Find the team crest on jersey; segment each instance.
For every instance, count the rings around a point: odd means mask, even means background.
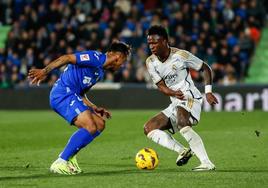
[[[89,61],[90,59],[89,55],[87,54],[84,54],[80,55],[80,60],[83,61]]]

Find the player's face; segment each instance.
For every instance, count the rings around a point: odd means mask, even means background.
[[[148,35],[147,40],[147,42],[152,53],[158,56],[162,54],[163,54],[163,53],[167,46],[167,41],[162,37],[158,35]]]
[[[116,57],[114,63],[113,63],[111,68],[110,69],[110,70],[115,71],[117,71],[127,59],[126,55],[122,54],[124,53],[118,52],[114,52],[114,54]]]

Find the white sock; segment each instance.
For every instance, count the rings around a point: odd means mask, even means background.
[[[59,157],[56,161],[58,163],[62,163],[66,164],[67,162],[67,161]]]
[[[212,163],[209,159],[203,143],[201,137],[189,126],[185,126],[187,127],[183,127],[180,131],[181,135],[185,138],[188,143],[189,143],[190,147],[195,154],[198,158],[202,164],[205,163]]]
[[[164,147],[177,152],[180,153],[184,150],[184,146],[177,141],[169,134],[164,131],[157,129],[155,129],[148,133],[147,136],[149,138],[156,143],[159,144]]]

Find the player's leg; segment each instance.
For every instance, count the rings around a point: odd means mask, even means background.
[[[76,155],[81,149],[87,145],[103,131],[105,127],[105,123],[103,119],[94,113],[93,114],[90,110],[86,110],[78,115],[73,121],[75,125],[79,128],[70,138],[67,144],[57,160],[52,164],[51,168],[50,168],[52,172],[54,172],[58,173],[59,168],[63,168],[67,165],[71,170],[71,174],[75,174],[83,172],[82,171],[78,164],[76,157]],[[61,165],[60,167],[56,165]],[[66,169],[63,171],[67,171]]]
[[[97,137],[104,128],[104,121],[98,116],[94,113],[92,109],[84,104],[79,95],[75,94],[70,95],[66,96],[64,95],[65,93],[60,90],[54,98],[55,90],[50,96],[50,103],[52,108],[60,115],[71,124],[75,124],[79,128],[70,138],[66,146],[62,152],[57,160],[51,165],[50,170],[55,173],[66,174],[76,174],[82,170],[78,166],[75,154],[92,141],[96,137]],[[79,168],[71,168],[74,166]]]
[[[169,134],[164,131],[169,129],[172,128],[168,117],[162,112],[161,112],[155,116],[148,121],[144,126],[144,132],[147,137],[156,143],[164,147],[177,152],[181,154],[184,150],[185,149],[183,145],[181,144],[176,140]]]
[[[70,138],[65,148],[61,154],[60,157],[61,158],[67,161],[68,161],[70,157],[74,156],[77,153],[84,147],[86,146],[96,138],[101,132],[104,128],[104,121],[97,117],[97,115],[93,113],[89,110],[86,110],[78,115],[74,120],[73,122],[75,126],[79,128]]]
[[[97,130],[95,134],[93,134],[94,139],[104,130],[105,126],[105,121],[99,116],[94,113],[93,112],[92,117],[97,127]],[[83,170],[79,167],[76,157],[76,155],[74,155],[69,158],[68,165],[78,173],[81,173],[82,171]],[[80,128],[82,128],[81,125]]]
[[[177,111],[178,121],[178,127],[179,125],[181,135],[185,138],[188,143],[189,143],[190,147],[195,154],[198,158],[200,160],[201,164],[200,166],[194,169],[195,170],[211,170],[215,169],[215,167],[213,163],[210,160],[208,156],[202,140],[200,136],[192,129],[192,124],[190,121],[191,117],[191,113],[186,110],[182,107],[179,106]]]

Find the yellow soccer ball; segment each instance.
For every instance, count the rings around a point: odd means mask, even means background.
[[[156,168],[158,166],[159,160],[157,153],[152,149],[150,148],[144,148],[140,150],[139,151],[136,155],[135,159],[136,163],[136,166],[140,169],[152,170]]]

